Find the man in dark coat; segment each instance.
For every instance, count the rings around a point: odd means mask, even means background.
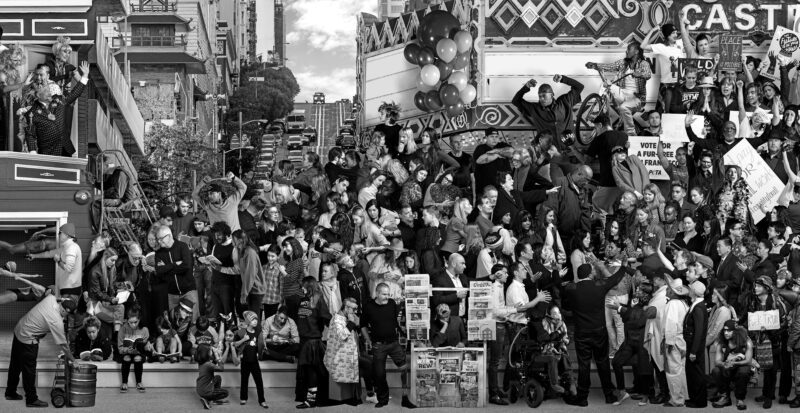
[[[442,271],[437,274],[432,276],[431,283],[432,287],[449,288],[461,288],[457,291],[438,291],[434,292],[431,302],[432,309],[434,310],[442,303],[446,304],[450,307],[451,315],[455,316],[466,317],[467,313],[467,297],[469,285],[466,277],[464,271],[466,267],[464,257],[457,253],[452,253],[448,259],[447,267]]]
[[[683,333],[688,355],[686,360],[685,371],[689,395],[689,399],[686,403],[686,407],[693,408],[707,408],[707,384],[705,374],[705,340],[708,324],[708,314],[704,299],[706,288],[700,281],[694,281],[689,287],[689,294],[692,300],[691,307],[684,320],[683,327]]]
[[[494,209],[493,220],[494,224],[499,225],[503,223],[510,224],[519,211],[526,209],[526,205],[532,205],[531,211],[535,206],[545,201],[547,195],[558,191],[558,186],[547,190],[542,189],[538,189],[522,192],[514,189],[514,182],[510,171],[499,171],[496,177],[496,181],[498,188],[498,199]]]
[[[564,83],[570,87],[570,91],[555,99],[552,86],[546,83],[541,85],[538,90],[539,101],[534,103],[524,100],[523,96],[529,92],[537,84],[536,80],[531,79],[516,93],[512,100],[512,104],[520,110],[532,124],[533,129],[540,131],[550,130],[555,138],[555,145],[560,149],[564,149],[566,145],[562,141],[563,133],[572,127],[573,119],[573,106],[581,102],[581,95],[584,85],[574,79],[560,75],[555,75],[553,79],[554,83]]]
[[[569,245],[570,240],[578,230],[590,231],[590,222],[592,210],[591,201],[591,196],[586,185],[593,175],[591,168],[585,165],[580,165],[572,171],[569,175],[556,179],[553,183],[557,191],[549,195],[545,204],[556,211],[559,232],[565,245]]]

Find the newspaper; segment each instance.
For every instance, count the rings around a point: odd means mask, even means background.
[[[476,320],[468,319],[467,326],[468,341],[489,341],[496,340],[496,322],[492,317],[482,320]]]
[[[471,281],[469,289],[469,298],[477,298],[490,297],[492,292],[492,281]]]
[[[461,398],[458,386],[460,371],[461,357],[459,353],[455,352],[439,353],[439,391],[438,389],[439,400],[438,407],[460,407]]]
[[[418,370],[415,378],[416,394],[416,403],[417,407],[435,407],[438,399],[437,384],[437,374],[435,368]]]
[[[425,341],[429,340],[431,318],[429,297],[431,292],[430,278],[428,274],[409,274],[405,276],[405,304],[406,336],[407,340]]]

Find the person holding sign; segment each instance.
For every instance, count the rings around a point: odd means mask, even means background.
[[[758,347],[754,355],[762,365],[763,381],[762,394],[760,398],[756,398],[756,402],[763,402],[763,408],[770,408],[775,397],[775,387],[777,379],[777,372],[780,365],[781,330],[767,330],[764,326],[758,331],[752,331],[749,325],[748,313],[759,311],[768,311],[777,310],[779,314],[779,319],[784,321],[787,310],[786,304],[780,296],[774,293],[774,284],[772,278],[767,275],[757,277],[752,291],[742,298],[743,310],[740,316],[739,324],[748,327],[750,337]],[[770,348],[763,349],[765,343],[771,343],[771,353],[769,352]],[[771,365],[765,365],[764,360],[772,361]]]

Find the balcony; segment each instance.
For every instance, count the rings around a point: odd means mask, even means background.
[[[127,45],[129,52],[136,52],[135,48],[147,48],[147,51],[158,52],[158,50],[153,50],[149,48],[176,48],[186,52],[188,41],[183,33],[178,35],[164,36],[119,36],[112,39],[112,48],[117,49],[122,48],[123,42]]]
[[[144,121],[141,114],[131,93],[131,88],[113,55],[112,50],[102,32],[102,28],[98,24],[96,34],[94,58],[102,77],[98,79],[93,79],[98,87],[105,88],[110,91],[115,103],[106,102],[111,116],[117,123],[124,136],[132,140],[140,153],[144,153]]]
[[[140,36],[122,35],[112,39],[115,59],[124,65],[125,58],[131,64],[173,64],[185,66],[188,74],[206,74],[205,61],[196,57],[188,52],[188,42],[184,34],[165,36]],[[123,49],[123,42],[127,46]]]
[[[177,12],[177,2],[173,2],[164,4],[150,3],[141,3],[137,4],[132,2],[130,4],[130,9],[132,13],[173,13]]]

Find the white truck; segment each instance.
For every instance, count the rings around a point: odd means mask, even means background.
[[[287,132],[291,134],[302,133],[302,131],[306,125],[305,109],[296,109],[291,112],[287,117]]]

